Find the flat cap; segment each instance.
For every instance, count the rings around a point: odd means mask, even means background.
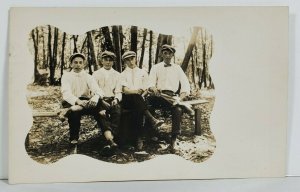
[[[101,58],[108,57],[109,57],[113,59],[117,58],[116,57],[116,56],[113,52],[107,51],[105,51],[101,53]]]
[[[125,52],[122,56],[122,60],[123,60],[127,59],[125,58],[136,57],[136,53],[132,51],[129,51]]]
[[[71,55],[69,59],[70,61],[71,62],[72,62],[74,58],[79,57],[81,57],[84,61],[86,59],[84,55],[80,53],[75,53]]]
[[[166,44],[164,44],[163,46],[162,44],[161,51],[166,50],[168,50],[172,52],[173,53],[177,52],[176,51],[175,48],[170,45]]]

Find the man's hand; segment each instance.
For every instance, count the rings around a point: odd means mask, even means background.
[[[107,102],[103,100],[102,99],[102,104],[104,108],[105,110],[106,108],[106,110],[110,108],[110,104]]]
[[[155,96],[159,96],[160,92],[156,87],[151,87],[150,86],[149,91],[155,95]]]
[[[98,97],[94,96],[88,101],[88,102],[86,107],[91,108],[93,108],[97,106],[98,101]]]
[[[144,91],[143,89],[140,89],[136,90],[137,94],[142,95]]]
[[[118,104],[118,102],[119,104],[118,99],[115,98],[112,102],[111,105],[114,106]]]
[[[181,94],[180,92],[180,99],[183,101],[187,99],[188,94],[186,92],[182,92]]]
[[[82,107],[86,107],[88,102],[87,100],[82,100],[78,99],[76,102],[76,104],[82,106]]]

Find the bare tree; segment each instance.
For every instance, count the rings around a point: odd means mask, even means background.
[[[137,26],[131,26],[131,31],[130,29],[131,33],[131,43],[130,50],[135,52],[136,54],[137,52],[137,36],[138,30]]]
[[[192,54],[192,52],[195,46],[197,35],[200,29],[200,27],[195,27],[194,26],[193,31],[188,47],[186,51],[185,56],[182,63],[181,68],[182,66],[183,71],[186,71],[190,58]]]
[[[153,37],[153,32],[151,29],[149,33],[150,34],[149,41],[149,64],[148,71],[149,73],[152,67],[152,51]]]
[[[87,46],[89,54],[88,53],[88,58],[89,66],[93,66],[94,66],[94,70],[97,70],[98,68],[95,54],[94,45],[91,32],[89,32],[91,31],[87,32]],[[91,67],[89,67],[89,71],[91,75],[92,73]]]
[[[39,33],[38,28],[31,30],[31,36],[33,41],[34,51],[34,83],[37,83],[39,75],[40,75],[38,69],[37,70],[38,62],[38,37]],[[36,32],[36,36],[35,34]]]
[[[116,55],[116,60],[114,67],[117,71],[122,72],[122,68],[121,53],[120,36],[119,30],[119,26],[112,26],[112,32],[114,48],[114,52]]]
[[[58,28],[55,27],[54,30],[54,35],[53,39],[54,37],[53,48],[53,53],[51,61],[52,61],[49,66],[50,68],[50,85],[54,85],[56,84],[55,79],[55,69],[57,65],[57,56],[58,40]]]
[[[101,31],[104,37],[104,42],[101,47],[102,47],[102,51],[106,50],[109,51],[114,51],[112,40],[110,36],[110,34],[109,27],[103,27],[102,26]]]
[[[65,53],[64,50],[65,52],[66,37],[66,33],[65,32],[63,33],[62,46],[61,61],[61,78],[63,74],[63,70],[65,65],[64,57]]]
[[[73,39],[73,44],[74,46],[73,53],[77,53],[78,52],[77,45],[78,35],[73,35],[71,39]]]
[[[145,27],[143,33],[143,38],[141,48],[141,55],[139,63],[139,68],[142,68],[144,55],[145,49],[145,43],[147,35],[147,30]]]

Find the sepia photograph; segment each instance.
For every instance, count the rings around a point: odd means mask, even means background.
[[[82,154],[103,161],[122,164],[149,160],[163,154],[175,154],[191,162],[200,163],[210,158],[213,154],[216,147],[216,140],[210,128],[210,116],[213,109],[215,97],[214,91],[215,87],[213,79],[209,71],[210,60],[213,55],[214,46],[213,35],[203,27],[197,26],[185,29],[185,34],[163,34],[158,31],[133,25],[129,26],[121,25],[106,26],[91,30],[81,35],[70,34],[50,24],[34,27],[28,34],[28,48],[32,56],[33,75],[32,82],[28,84],[26,96],[33,115],[33,124],[24,142],[26,150],[29,156],[38,163],[47,164],[56,162],[69,155],[76,154]]]
[[[8,100],[9,134],[9,183],[87,182],[100,181],[165,180],[270,177],[285,176],[286,148],[288,60],[288,7],[108,7],[48,8],[19,7],[10,9],[9,31]]]

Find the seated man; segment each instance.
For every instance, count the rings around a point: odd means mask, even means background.
[[[85,56],[80,53],[74,53],[70,58],[70,67],[73,69],[69,72],[64,73],[61,80],[61,90],[63,99],[71,106],[78,106],[76,107],[72,107],[68,114],[68,120],[70,132],[70,140],[71,144],[78,144],[81,115],[89,114],[93,115],[99,127],[103,131],[108,143],[115,145],[111,132],[110,128],[106,126],[105,121],[99,115],[100,108],[101,104],[101,100],[103,96],[103,92],[98,86],[96,82],[93,77],[84,71],[85,63]]]
[[[102,102],[104,110],[100,111],[100,115],[105,116],[107,119],[108,126],[111,128],[115,136],[118,132],[118,129],[120,121],[121,109],[119,103],[121,101],[122,97],[122,93],[120,81],[120,73],[113,69],[112,67],[114,63],[114,61],[116,57],[114,53],[108,51],[104,51],[101,55],[101,62],[103,66],[103,67],[98,70],[94,72],[92,76],[94,77],[99,86],[103,92],[104,96]]]
[[[126,109],[135,110],[135,129],[137,132],[137,150],[141,150],[143,146],[143,141],[141,140],[143,123],[143,115],[147,118],[153,127],[159,127],[163,122],[158,120],[154,118],[148,110],[146,103],[143,97],[146,93],[148,81],[148,74],[143,70],[137,67],[136,62],[136,53],[132,51],[127,51],[122,55],[122,59],[126,65],[126,69],[121,73],[121,83],[123,90],[123,94],[122,107]]]
[[[148,98],[149,104],[155,108],[159,108],[162,107],[166,109],[171,110],[172,116],[172,128],[170,149],[174,152],[174,148],[177,137],[181,132],[180,125],[181,127],[181,119],[183,112],[182,106],[176,104],[168,99],[166,98],[175,96],[179,88],[179,84],[181,86],[180,91],[180,99],[182,100],[190,94],[190,87],[189,82],[185,74],[179,65],[170,62],[175,52],[175,48],[169,45],[163,45],[161,48],[161,52],[163,59],[163,61],[153,66],[150,72],[149,79],[149,92],[152,93]]]

